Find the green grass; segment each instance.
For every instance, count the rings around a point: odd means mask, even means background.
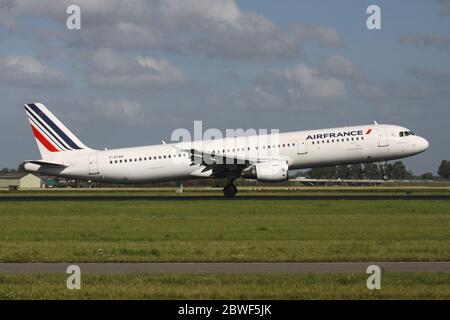
[[[336,186],[332,187],[308,187],[299,185],[287,186],[273,186],[269,185],[263,186],[263,189],[258,191],[252,190],[256,187],[246,186],[239,186],[238,196],[263,196],[274,195],[279,196],[306,195],[370,195],[374,194],[379,195],[450,195],[450,185],[432,184],[428,185],[396,186],[355,187]],[[5,196],[76,196],[180,196],[191,196],[195,195],[210,196],[223,196],[222,189],[209,187],[201,188],[192,187],[184,189],[184,194],[179,194],[175,192],[175,188],[164,187],[162,188],[122,188],[100,189],[55,189],[33,190],[22,190],[16,191],[0,190],[0,197]],[[296,190],[287,190],[293,186]]]
[[[196,201],[56,202],[0,202],[0,262],[210,262],[227,261],[232,262],[269,261],[450,261],[450,201],[233,201]]]
[[[450,299],[450,274],[399,273],[383,274],[381,281],[381,290],[368,290],[366,286],[367,274],[295,274],[194,275],[164,274],[94,275],[82,275],[81,284],[81,290],[67,290],[66,285],[66,275],[60,274],[0,275],[0,299]]]

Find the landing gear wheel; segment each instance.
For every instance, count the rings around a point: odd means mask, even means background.
[[[224,187],[223,192],[226,198],[227,197],[233,197],[235,196],[237,192],[237,188],[232,184],[229,184]]]
[[[387,175],[385,173],[382,177],[382,179],[385,181],[387,181],[391,178]]]

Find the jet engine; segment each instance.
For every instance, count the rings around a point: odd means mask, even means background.
[[[242,177],[249,179],[256,179],[261,182],[266,182],[273,183],[286,181],[288,178],[288,165],[286,161],[274,160],[275,161],[270,161],[258,163],[252,165],[245,169],[242,173]]]

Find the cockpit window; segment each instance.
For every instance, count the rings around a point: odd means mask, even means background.
[[[410,131],[402,131],[404,132],[400,132],[399,135],[400,137],[404,137],[412,135],[416,135],[412,132]]]

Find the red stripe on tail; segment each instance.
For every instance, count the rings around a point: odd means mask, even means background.
[[[33,133],[36,138],[42,145],[44,145],[47,150],[51,152],[59,152],[59,150],[44,137],[33,125],[31,125]]]

